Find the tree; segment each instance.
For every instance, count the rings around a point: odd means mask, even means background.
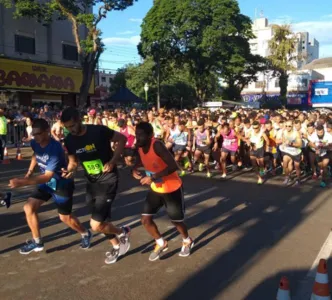
[[[126,68],[121,68],[119,69],[118,69],[116,74],[115,75],[113,79],[112,77],[110,84],[111,84],[110,89],[109,88],[110,93],[114,93],[122,87],[126,87],[127,86],[126,77]]]
[[[48,24],[56,19],[66,19],[72,23],[72,31],[79,56],[82,69],[82,80],[79,97],[79,104],[84,105],[87,103],[88,91],[93,78],[96,65],[104,48],[101,38],[101,32],[98,28],[100,21],[106,17],[108,12],[115,10],[123,10],[132,5],[136,0],[83,0],[79,1],[71,0],[51,0],[46,2],[35,0],[0,0],[0,4],[4,4],[5,8],[14,8],[14,18],[27,17],[36,19],[44,24]],[[87,27],[87,37],[80,36],[79,31],[81,26]],[[92,6],[98,6],[97,14],[92,13]]]
[[[269,48],[270,54],[268,57],[271,63],[271,67],[275,75],[279,78],[280,92],[280,98],[284,106],[287,102],[287,90],[288,84],[289,72],[296,70],[296,63],[299,58],[296,52],[297,44],[298,42],[296,37],[292,31],[290,25],[273,25],[273,36],[269,43]]]
[[[162,97],[163,105],[167,105],[171,107],[181,107],[181,103],[184,106],[190,106],[194,104],[193,100],[195,97],[195,90],[193,84],[190,80],[190,76],[187,68],[176,68],[175,63],[169,63],[169,66],[163,65],[163,75],[160,84],[160,89]],[[158,93],[158,83],[157,78],[154,76],[155,64],[153,57],[147,57],[143,63],[136,65],[127,65],[124,69],[119,69],[117,75],[116,73],[115,78],[124,76],[126,84],[126,86],[138,96],[142,98],[145,98],[144,86],[147,82],[149,86],[148,97],[148,103],[155,105]]]
[[[251,19],[241,14],[236,0],[183,0],[179,1],[175,0],[157,0],[142,22],[141,42],[138,48],[140,53],[144,57],[150,55],[154,44],[158,42],[158,54],[161,61],[165,61],[174,60],[180,65],[188,67],[189,73],[194,84],[197,99],[202,102],[207,96],[209,83],[216,70],[227,63],[227,59],[231,56],[232,49],[231,45],[240,40],[247,40],[252,37],[251,24]]]
[[[232,51],[229,52],[229,57],[224,59],[225,63],[220,66],[220,70],[218,72],[227,86],[224,90],[223,97],[230,100],[240,100],[241,96],[241,92],[245,86],[252,82],[257,81],[257,76],[259,72],[265,71],[266,67],[266,59],[265,59],[259,55],[255,55],[251,54],[250,48],[248,40],[244,38],[240,39],[239,38],[230,43]]]

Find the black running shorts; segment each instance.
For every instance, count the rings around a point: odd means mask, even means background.
[[[37,188],[29,197],[46,202],[50,199],[53,198],[57,208],[59,214],[64,215],[70,215],[72,211],[73,201],[74,185],[74,181],[68,181],[62,184],[61,188],[57,188],[55,191],[45,184],[40,184]]]
[[[118,187],[118,181],[111,180],[111,182],[107,181],[97,182],[94,183],[88,182],[86,186],[86,201],[91,211],[91,219],[92,219],[98,222],[103,222],[110,218],[112,204],[116,196],[117,191]]]
[[[161,194],[163,193],[157,193],[150,189],[146,197],[145,201],[142,215],[155,215],[159,211],[161,207],[165,206],[166,211],[170,219],[174,222],[182,222],[184,219],[185,208],[183,192],[183,188],[181,186],[179,189],[171,193]]]

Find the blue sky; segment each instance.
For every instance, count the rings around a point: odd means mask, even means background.
[[[267,0],[239,0],[240,9],[242,13],[248,15],[253,20],[255,17],[255,11],[258,18],[261,14],[269,19],[269,23],[276,23],[280,24],[287,23],[291,23],[294,31],[307,31],[320,42],[320,57],[332,56],[332,9],[331,0],[321,0],[317,1],[303,0],[281,0],[277,1]],[[131,7],[121,12],[112,12],[100,23],[100,27],[103,33],[103,40],[106,46],[106,50],[103,54],[100,61],[100,68],[115,73],[117,69],[129,63],[136,63],[140,62],[140,58],[137,52],[136,46],[140,38],[140,24],[145,15],[152,6],[153,0],[140,0]]]

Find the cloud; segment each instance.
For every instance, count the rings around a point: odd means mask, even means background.
[[[332,18],[332,14],[328,14],[330,15],[326,15],[322,16],[322,19],[327,19]]]
[[[331,36],[332,28],[332,21],[309,21],[307,22],[301,22],[292,24],[293,30],[297,32],[306,31],[308,31],[310,35],[311,36],[315,37],[320,43],[331,43],[332,45],[332,34]]]
[[[315,21],[301,22],[292,24],[292,27],[295,32],[308,31],[310,37],[314,37],[320,44],[320,57],[332,57],[332,34],[331,36],[332,28],[332,19],[331,21],[325,20],[327,21]]]
[[[119,35],[129,35],[135,33],[135,31],[134,31],[126,30],[128,31],[118,32],[115,34]]]
[[[122,45],[124,46],[133,45],[137,46],[140,41],[140,36],[138,35],[136,36],[129,37],[127,38],[111,37],[105,38],[103,39],[103,43],[106,45]]]
[[[142,19],[140,18],[130,18],[129,21],[132,22],[138,23],[142,23]]]
[[[320,48],[319,52],[321,57],[332,57],[332,14],[323,16],[316,21],[296,22],[292,21],[291,17],[287,15],[281,16],[269,22],[271,24],[280,24],[278,25],[287,24],[291,24],[292,30],[295,32],[309,32],[309,36],[315,38],[320,44]]]

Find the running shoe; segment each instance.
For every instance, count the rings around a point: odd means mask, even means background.
[[[118,238],[120,242],[120,256],[124,255],[129,251],[130,247],[130,236],[131,230],[129,226],[124,226],[126,227],[122,227],[123,233],[118,236]]]
[[[283,180],[283,185],[288,185],[290,182],[290,178],[285,178],[284,182]]]
[[[182,170],[179,175],[181,177],[185,176],[186,174],[187,173],[183,170]]]
[[[297,179],[295,182],[294,186],[299,186],[301,183],[300,179]]]
[[[90,230],[88,230],[88,234],[83,236],[81,240],[81,248],[84,249],[89,249],[91,245],[91,241],[93,236]]]
[[[168,243],[165,239],[163,246],[160,246],[156,243],[154,250],[152,251],[149,257],[149,261],[154,261],[158,259],[159,259],[160,255],[162,252],[166,252],[168,249]]]
[[[312,176],[313,181],[314,180],[317,180],[318,178],[318,177],[316,173],[315,172]]]
[[[325,188],[326,187],[326,183],[323,181],[320,182],[320,187]]]
[[[199,166],[199,171],[202,172],[204,168],[204,164],[202,163],[200,163]]]
[[[206,176],[208,177],[206,178],[211,178],[212,176],[210,172],[208,172]]]
[[[110,252],[106,252],[106,256],[105,263],[107,264],[111,264],[115,263],[120,256],[120,247],[117,249],[113,248]]]
[[[30,254],[32,252],[39,252],[43,251],[44,247],[44,244],[41,242],[37,244],[33,239],[31,240],[27,240],[26,244],[20,249],[19,253],[25,255]]]
[[[180,257],[185,257],[189,256],[194,245],[194,241],[192,240],[191,239],[190,243],[185,243],[184,241],[181,249],[181,250],[179,254]]]
[[[1,205],[6,206],[8,209],[11,205],[11,200],[12,194],[11,192],[7,192],[5,198],[1,199]]]
[[[223,178],[226,178],[227,174],[226,176],[226,173],[223,173],[221,177],[221,178],[225,179]]]
[[[261,185],[263,182],[262,178],[259,178],[257,182],[258,185]]]

